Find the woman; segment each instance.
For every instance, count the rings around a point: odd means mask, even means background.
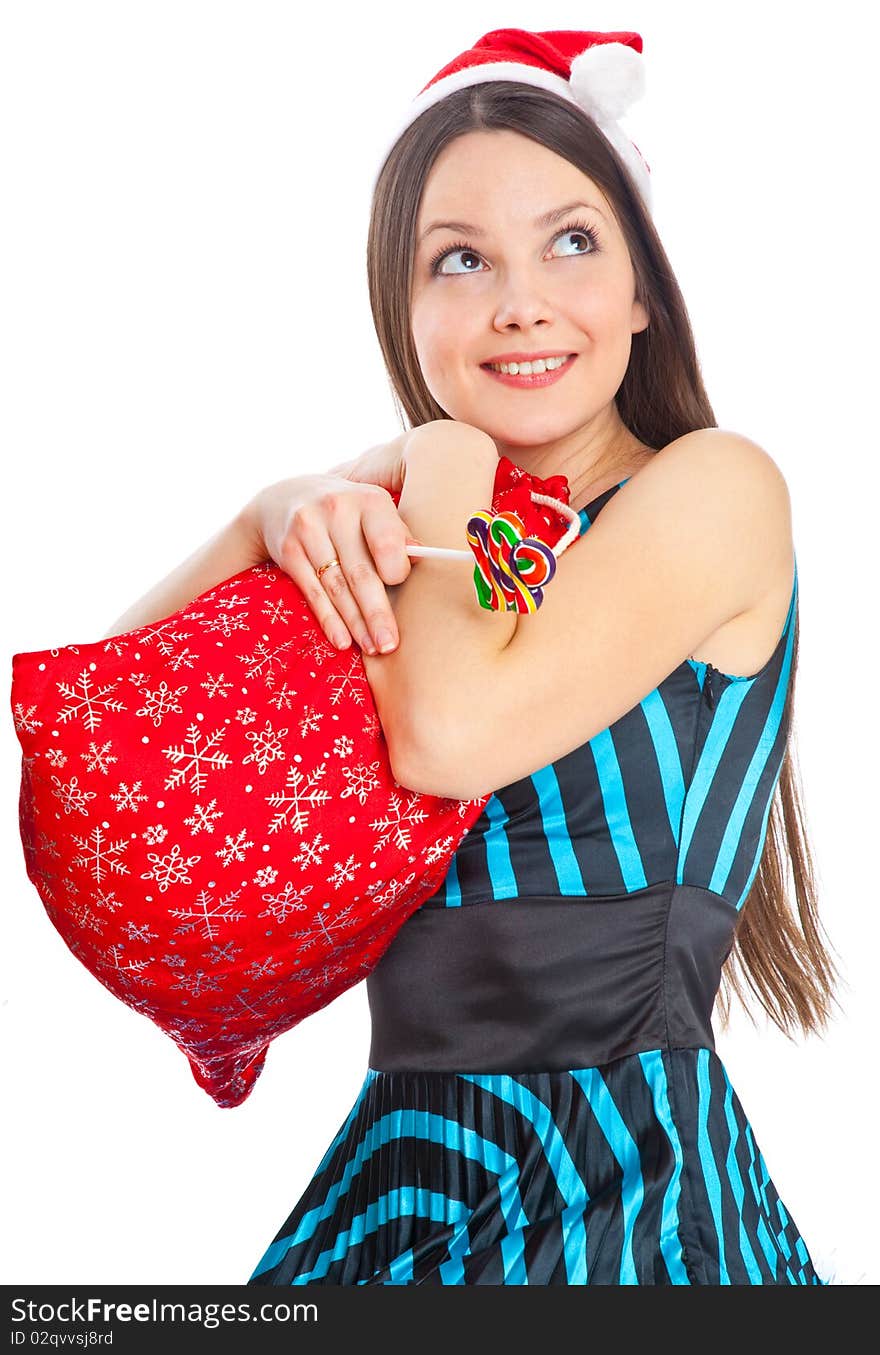
[[[342,623],[360,643],[398,779],[415,789],[465,798],[495,791],[436,894],[406,922],[367,983],[373,1034],[366,1080],[313,1178],[255,1267],[248,1284],[825,1284],[771,1179],[747,1119],[714,1049],[710,1015],[723,976],[722,1010],[749,989],[782,1030],[820,1031],[833,1003],[834,968],[823,943],[789,744],[797,648],[797,576],[787,485],[771,457],[747,438],[719,430],[700,377],[685,305],[647,209],[648,173],[615,121],[640,77],[639,35],[494,31],[437,73],[384,162],[375,188],[367,256],[375,323],[396,396],[413,431],[346,467],[348,479],[284,481],[257,494],[237,524],[175,578],[188,594],[266,554],[290,570],[331,639]],[[470,573],[442,560],[421,559],[411,574],[406,539],[459,546],[468,514],[488,502],[499,455],[538,476],[567,475],[583,538],[564,554],[537,615],[488,614],[475,605]],[[784,854],[791,862],[797,910],[784,895]]]

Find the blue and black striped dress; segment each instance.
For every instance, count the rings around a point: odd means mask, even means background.
[[[738,916],[757,871],[788,733],[787,697],[797,616],[797,566],[788,614],[772,658],[753,676],[730,675],[689,657],[625,716],[568,755],[494,794],[458,849],[440,890],[406,921],[366,984],[371,1017],[371,1042],[365,1081],[311,1181],[257,1264],[248,1285],[822,1284],[798,1228],[774,1187],[756,1138],[714,1047],[711,1013]],[[580,510],[584,532],[624,481]]]

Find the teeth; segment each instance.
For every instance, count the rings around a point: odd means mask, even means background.
[[[490,363],[491,370],[513,375],[522,375],[539,374],[557,369],[567,361],[568,357],[557,357],[537,360],[532,362]]]

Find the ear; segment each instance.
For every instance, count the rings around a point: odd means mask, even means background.
[[[649,314],[645,304],[638,300],[634,300],[632,310],[632,319],[631,332],[636,333],[644,331],[648,327],[650,320]]]

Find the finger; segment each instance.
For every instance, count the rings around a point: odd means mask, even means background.
[[[368,502],[361,515],[361,530],[372,568],[348,569],[349,585],[354,592],[361,615],[365,618],[377,647],[381,651],[389,642],[393,647],[400,641],[395,617],[386,587],[401,584],[409,575],[415,560],[407,554],[407,543],[414,541],[389,495]]]
[[[326,636],[338,648],[346,648],[352,638],[369,653],[372,648],[369,630],[348,587],[342,560],[349,552],[335,544],[322,520],[306,509],[296,512],[282,554],[284,567],[297,584]],[[340,561],[325,570],[318,578],[318,569],[334,560]]]

